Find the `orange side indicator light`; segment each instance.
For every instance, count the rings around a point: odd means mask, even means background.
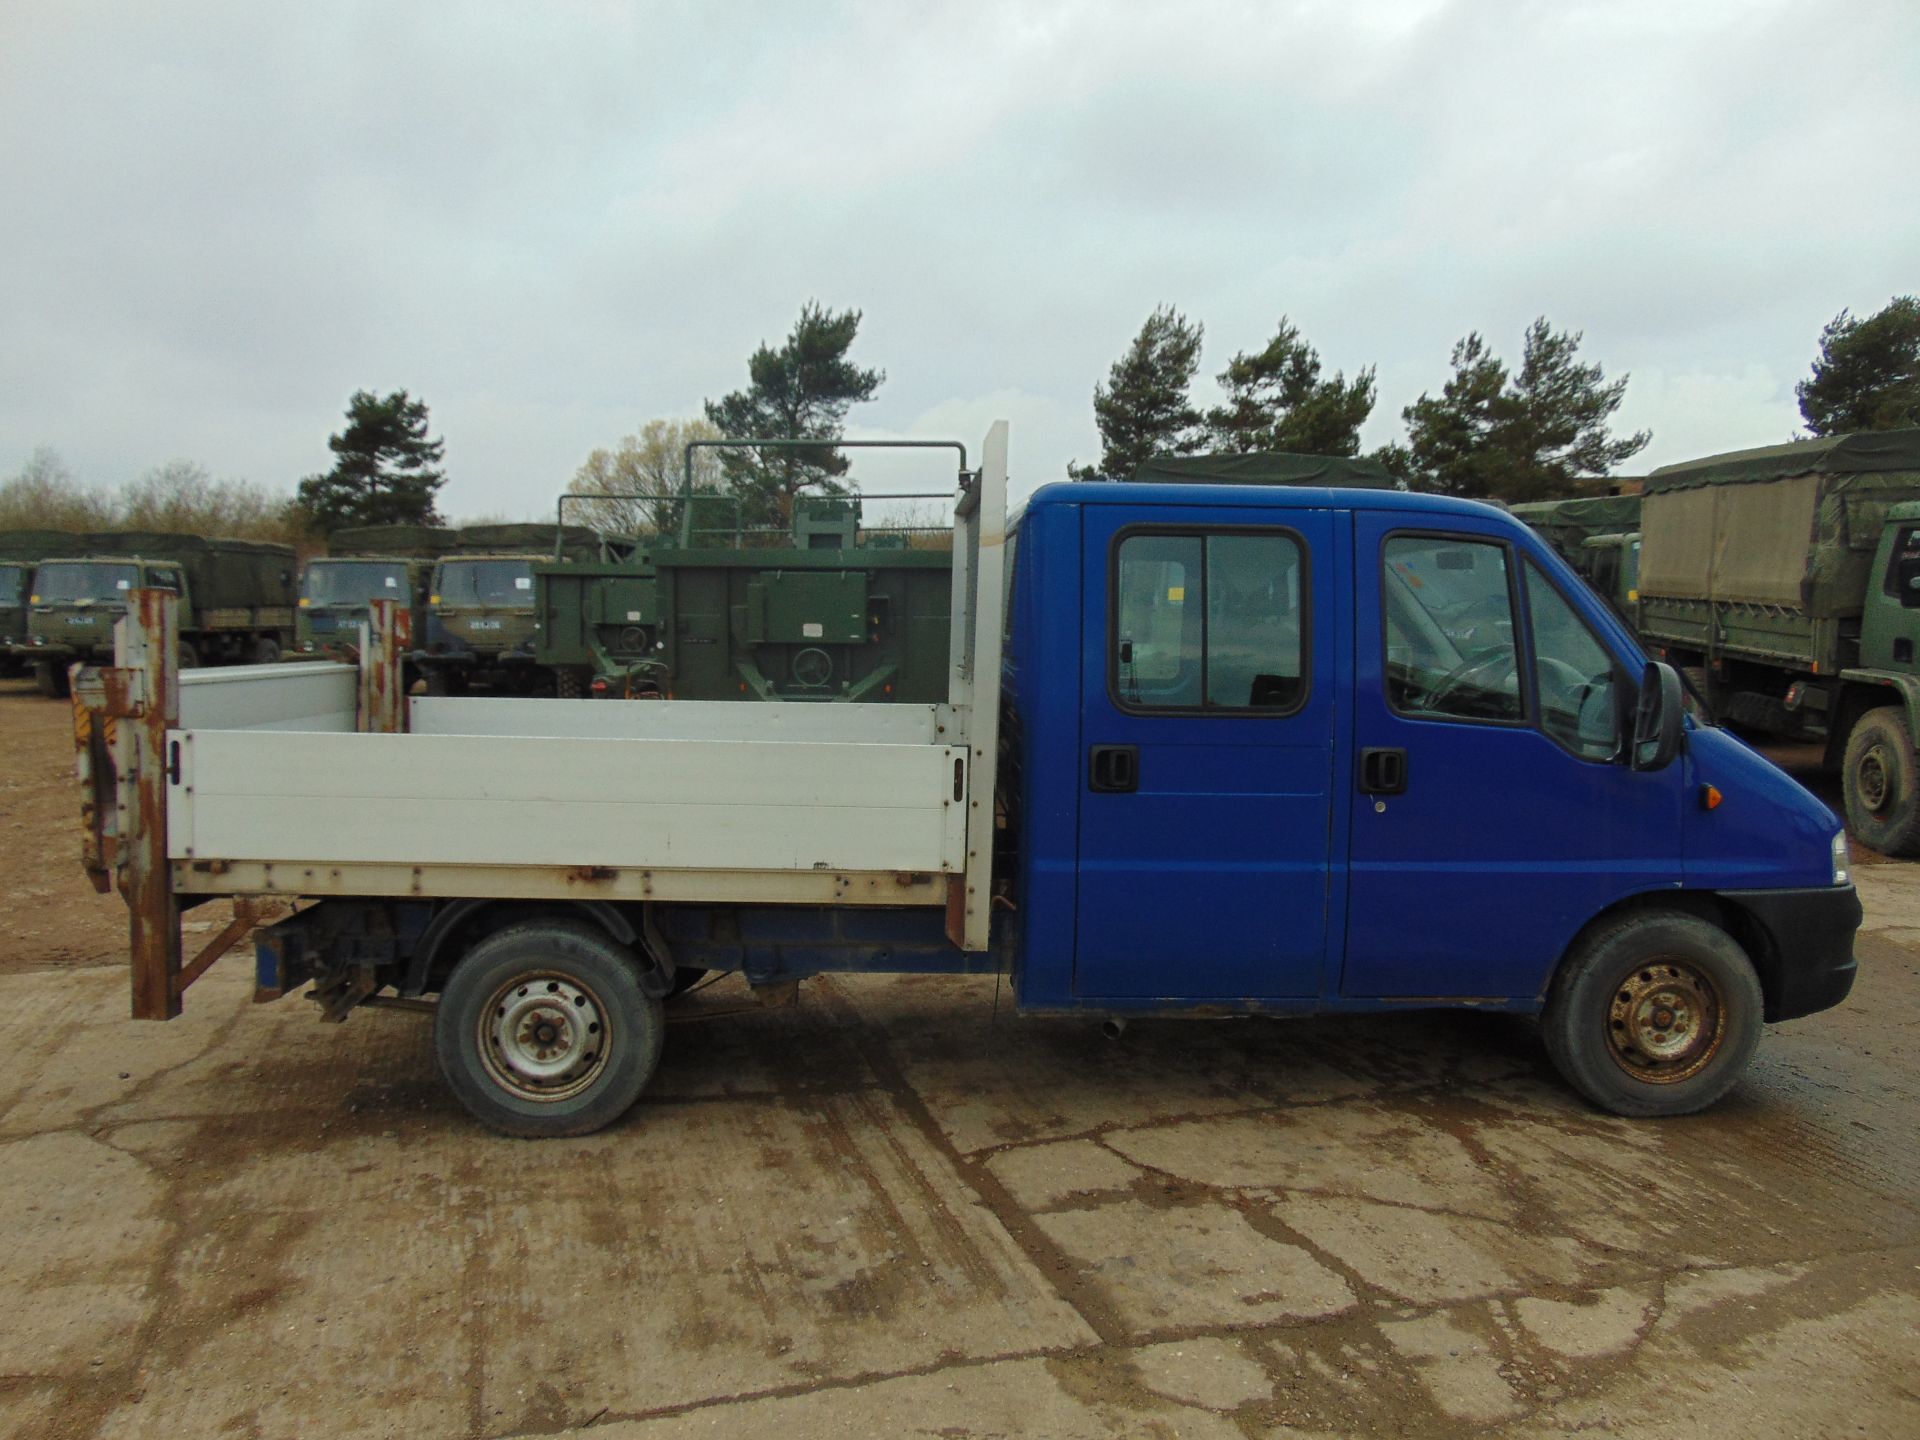
[[[1700,789],[1700,802],[1703,809],[1709,811],[1717,809],[1724,800],[1724,795],[1717,787],[1711,784],[1703,784]]]

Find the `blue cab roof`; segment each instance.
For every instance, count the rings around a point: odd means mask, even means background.
[[[1239,508],[1387,510],[1447,516],[1500,517],[1522,532],[1527,528],[1500,507],[1474,500],[1416,492],[1375,489],[1284,486],[1143,483],[1100,481],[1051,482],[1036,489],[1026,502],[1029,510],[1059,505],[1106,504],[1147,505],[1202,505]]]

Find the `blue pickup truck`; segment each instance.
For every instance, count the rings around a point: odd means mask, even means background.
[[[1825,806],[1732,735],[1688,717],[1676,673],[1649,660],[1607,607],[1528,529],[1490,506],[1387,491],[1165,483],[1047,484],[1012,518],[1004,513],[1005,429],[998,426],[956,504],[953,668],[945,706],[580,705],[548,700],[417,698],[400,733],[373,733],[347,691],[331,731],[273,722],[272,678],[231,714],[187,688],[169,726],[168,864],[122,889],[174,907],[207,895],[296,895],[313,902],[257,936],[260,993],[309,992],[332,1019],[361,1004],[433,1005],[439,1062],[456,1095],[487,1125],[522,1136],[579,1133],[613,1121],[641,1094],[664,1045],[663,1003],[699,973],[738,970],[758,990],[831,970],[1006,973],[1021,1011],[1095,1017],[1289,1015],[1463,1007],[1537,1016],[1553,1064],[1587,1101],[1622,1116],[1683,1114],[1711,1104],[1740,1078],[1764,1026],[1839,1004],[1854,980],[1853,938],[1861,917],[1841,824]],[[177,1012],[181,959],[161,953],[151,920],[135,952],[136,984],[171,965]],[[337,775],[341,790],[316,800],[265,775]],[[164,633],[130,660],[166,688]]]

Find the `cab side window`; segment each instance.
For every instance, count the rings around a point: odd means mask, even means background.
[[[169,591],[177,594],[181,591],[178,573],[170,569],[155,569],[148,572],[146,584],[151,588]]]
[[[1532,625],[1535,688],[1539,701],[1541,730],[1562,747],[1585,759],[1609,761],[1619,756],[1623,738],[1618,703],[1618,679],[1612,658],[1560,592],[1530,560],[1525,565],[1529,614]]]
[[[1306,699],[1304,550],[1295,535],[1269,532],[1130,533],[1120,539],[1114,568],[1109,676],[1113,697],[1124,709],[1289,714]]]
[[[1884,594],[1898,599],[1903,608],[1920,608],[1920,526],[1904,526],[1896,536],[1883,586]]]
[[[1399,535],[1385,541],[1383,567],[1387,699],[1393,710],[1408,717],[1512,723],[1524,720],[1508,552],[1504,545],[1452,536]]]

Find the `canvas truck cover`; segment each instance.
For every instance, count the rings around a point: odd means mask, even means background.
[[[555,549],[556,528],[553,524],[516,523],[463,526],[449,533],[455,543],[441,554],[448,557],[494,554],[499,555],[524,554],[551,557]],[[565,558],[590,559],[599,557],[599,540],[597,534],[587,526],[567,525],[561,531],[561,549]]]
[[[433,559],[456,550],[458,532],[448,527],[417,524],[389,524],[340,529],[333,532],[328,541],[329,557],[374,556],[420,559]]]
[[[1129,478],[1132,482],[1321,486],[1341,488],[1397,489],[1395,477],[1383,465],[1368,459],[1279,452],[1262,453],[1155,457],[1141,464]]]
[[[1803,608],[1814,618],[1841,618],[1860,613],[1871,562],[1890,505],[1920,498],[1920,428],[1821,439],[1721,455],[1656,470],[1645,482],[1640,588],[1643,596],[1785,605]]]
[[[167,532],[113,531],[70,536],[68,550],[55,558],[81,558],[91,556],[128,556],[147,560],[179,562],[186,574],[194,607],[200,609],[292,608],[295,553],[290,546],[266,542],[214,538]]]
[[[1587,540],[1606,535],[1626,533],[1641,528],[1642,497],[1637,495],[1583,497],[1512,505],[1510,513],[1548,540],[1561,555],[1570,557],[1578,554]]]
[[[83,538],[68,532],[25,529],[0,531],[0,561],[17,562],[30,562],[71,553],[76,546],[84,543]]]

